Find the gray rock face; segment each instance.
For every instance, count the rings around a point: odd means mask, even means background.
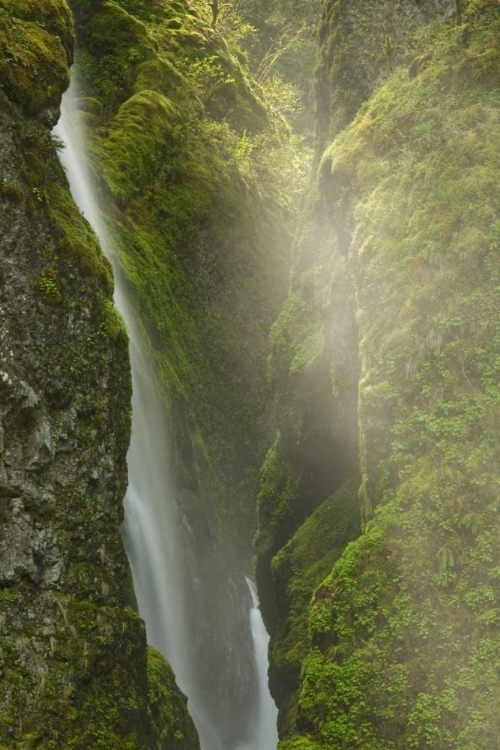
[[[0,96],[0,174],[3,178],[0,200],[0,747],[14,747],[26,737],[36,736],[42,744],[54,736],[78,738],[71,702],[74,695],[85,705],[86,696],[95,694],[94,677],[98,663],[104,664],[110,645],[121,654],[124,668],[136,675],[129,689],[143,691],[142,708],[136,716],[137,726],[146,735],[146,674],[137,665],[145,660],[144,632],[139,619],[123,606],[128,567],[121,543],[122,500],[126,485],[125,452],[128,444],[130,387],[126,337],[121,333],[110,335],[108,321],[112,284],[109,271],[90,230],[73,205],[47,128],[22,116]],[[123,680],[114,679],[124,693]]]
[[[126,605],[129,570],[120,535],[127,476],[125,459],[130,430],[130,382],[127,340],[112,310],[112,280],[109,266],[101,254],[94,235],[74,205],[48,129],[56,119],[56,110],[38,119],[26,116],[0,91],[0,747],[97,747],[98,737],[127,738],[127,747],[155,747],[150,731],[146,671],[146,644],[142,622]],[[40,29],[38,15],[32,22]]]
[[[0,586],[14,586],[17,580],[24,578],[30,581],[35,586],[51,586],[59,580],[63,563],[63,558],[50,529],[46,529],[40,524],[36,524],[31,516],[26,512],[21,498],[13,498],[8,505],[8,516],[9,520],[2,529],[2,540],[0,550]]]

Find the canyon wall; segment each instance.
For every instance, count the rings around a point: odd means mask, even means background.
[[[287,301],[271,332],[279,431],[262,469],[259,500],[258,575],[265,618],[271,630],[271,689],[279,705],[282,750],[313,748],[496,748],[500,726],[497,702],[499,650],[498,525],[498,220],[498,65],[499,3],[468,3],[457,25],[455,3],[400,3],[396,14],[389,3],[327,2],[324,7],[317,86],[317,170],[295,251],[292,284]]]
[[[110,266],[102,255],[95,236],[73,203],[50,130],[58,119],[61,94],[68,84],[74,44],[72,19],[68,7],[60,0],[25,2],[0,2],[0,144],[0,359],[0,747],[5,748],[160,748],[168,741],[169,747],[190,750],[199,748],[196,733],[168,665],[158,653],[147,649],[144,625],[130,606],[130,574],[120,535],[127,476],[125,458],[130,436],[130,380],[127,336],[112,303],[113,281]]]

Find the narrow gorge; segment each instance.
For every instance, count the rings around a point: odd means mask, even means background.
[[[76,93],[77,77],[63,98],[61,118],[53,132],[64,144],[61,160],[66,170],[74,200],[95,231],[103,251],[116,269],[114,301],[125,322],[129,340],[132,381],[132,432],[127,458],[129,484],[124,502],[123,540],[132,572],[139,614],[144,619],[149,643],[168,658],[182,691],[189,699],[189,713],[194,718],[203,750],[222,750],[227,747],[252,750],[277,744],[276,711],[267,687],[267,636],[258,608],[258,599],[254,584],[247,578],[252,604],[250,625],[255,648],[252,659],[249,631],[245,626],[245,597],[238,594],[237,582],[229,578],[225,588],[232,606],[227,615],[230,627],[242,629],[230,645],[229,658],[223,666],[211,664],[213,685],[226,682],[229,687],[210,712],[205,708],[211,699],[203,690],[200,675],[218,633],[197,625],[196,613],[203,605],[203,581],[199,569],[196,539],[182,508],[177,507],[175,482],[171,465],[175,460],[154,367],[143,350],[144,333],[140,329],[140,314],[133,311],[133,300],[127,299],[126,288],[122,288],[120,271],[108,240],[105,224],[100,215],[91,176],[85,165],[85,142],[80,127]],[[188,745],[197,747],[195,727],[189,727]],[[237,700],[242,692],[240,681],[251,693],[244,701]],[[232,735],[227,729],[233,722],[234,728]]]
[[[500,539],[499,504],[500,466],[500,0],[309,0],[229,0],[0,0],[0,750],[410,750],[497,750],[500,746]]]

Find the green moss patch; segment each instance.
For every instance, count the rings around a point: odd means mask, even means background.
[[[187,709],[187,700],[180,692],[176,684],[172,670],[162,655],[152,647],[148,647],[148,690],[149,710],[159,743],[154,746],[160,750],[168,742],[168,747],[174,750],[196,750],[199,746],[198,735]]]
[[[308,653],[310,641],[323,632],[322,618],[318,617],[319,611],[315,609],[308,631],[308,611],[312,594],[332,568],[349,542],[360,534],[360,515],[356,480],[343,487],[316,509],[291,539],[271,561],[271,570],[275,588],[279,593],[279,618],[270,649],[270,673],[271,687],[276,695],[291,693],[287,698],[284,711],[280,714],[280,732],[284,737],[292,734],[296,725],[296,712],[302,662]]]
[[[27,0],[17,0],[13,2],[0,2],[0,75],[3,89],[13,102],[19,105],[29,114],[37,114],[49,107],[57,107],[62,93],[68,85],[68,66],[72,58],[73,33],[70,14],[65,0],[53,0],[41,4]]]

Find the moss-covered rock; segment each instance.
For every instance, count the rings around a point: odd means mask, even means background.
[[[122,501],[127,481],[125,456],[130,436],[130,382],[127,335],[112,303],[113,280],[109,264],[103,257],[95,237],[74,203],[47,126],[57,119],[61,91],[66,87],[72,50],[70,14],[65,2],[9,2],[0,4],[0,64],[3,89],[0,96],[0,475],[0,745],[11,750],[42,748],[140,750],[163,747],[163,736],[186,726],[184,749],[196,750],[199,742],[189,728],[184,702],[163,667],[153,668],[148,682],[145,629],[137,614],[126,606],[129,571],[119,532],[123,517]],[[164,707],[160,684],[170,696]]]
[[[271,561],[315,508],[320,505],[347,481],[359,475],[358,462],[358,429],[356,413],[358,361],[354,290],[346,260],[337,252],[332,262],[331,245],[336,246],[336,238],[324,215],[320,202],[318,211],[313,189],[296,249],[296,262],[291,290],[280,314],[271,331],[272,356],[271,365],[272,378],[277,395],[276,413],[279,430],[278,436],[262,467],[258,500],[258,526],[256,538],[257,574],[261,604],[267,627],[274,636],[276,620],[280,618],[279,607],[280,594],[271,574]]]
[[[158,739],[156,747],[160,750],[166,746],[175,750],[194,750],[199,744],[197,732],[187,708],[187,702],[177,686],[173,672],[163,656],[154,647],[148,647],[148,691],[149,709],[156,735]]]
[[[114,237],[116,254],[147,323],[166,393],[179,414],[189,414],[189,421],[178,434],[180,453],[187,453],[197,423],[199,443],[212,471],[230,485],[231,503],[218,499],[226,530],[238,536],[242,523],[253,525],[251,492],[262,451],[268,388],[266,382],[267,331],[277,311],[287,266],[287,234],[284,229],[282,207],[244,171],[237,151],[245,146],[243,133],[266,130],[270,121],[239,59],[207,24],[205,6],[162,3],[83,3],[73,2],[81,46],[77,63],[83,91],[93,99],[102,101],[102,109],[88,120],[94,165],[108,205],[109,225]],[[131,80],[114,80],[106,65],[125,71]],[[275,129],[268,137],[280,137]],[[128,30],[122,39],[120,28]]]
[[[280,734],[286,736],[293,733],[296,723],[296,711],[298,699],[302,664],[309,651],[310,643],[322,629],[322,623],[316,619],[309,628],[308,617],[311,594],[329,573],[349,542],[360,534],[360,515],[356,481],[351,481],[324,502],[302,525],[291,539],[272,560],[271,568],[277,599],[279,617],[270,650],[270,684],[272,692],[279,704],[285,706],[280,715]]]
[[[241,62],[241,57],[210,27],[210,9],[204,2],[73,2],[79,45],[77,65],[93,168],[113,246],[158,374],[173,435],[178,506],[194,536],[184,542],[196,549],[190,573],[203,593],[193,606],[192,635],[199,651],[197,683],[208,711],[219,712],[229,746],[246,734],[240,716],[251,716],[250,706],[256,695],[248,616],[248,592],[243,573],[250,573],[259,467],[272,434],[271,393],[267,371],[268,333],[287,289],[290,238],[283,221],[288,207],[275,188],[281,165],[269,164],[271,154],[289,138],[282,122],[271,122],[255,86]],[[253,164],[248,154],[264,155]],[[250,676],[245,682],[237,677],[241,672]]]
[[[442,25],[417,33],[399,66],[325,152],[319,169],[317,212],[332,229],[328,263],[334,268],[343,252],[353,276],[359,337],[359,441],[362,478],[360,494],[365,532],[348,546],[314,595],[309,611],[310,644],[303,665],[294,733],[282,746],[394,750],[401,748],[494,748],[498,743],[500,720],[497,703],[500,634],[497,580],[499,538],[498,497],[498,321],[500,311],[498,249],[498,124],[500,105],[497,86],[500,19],[497,3],[471,3],[463,16],[466,26]],[[324,262],[320,249],[308,258],[312,270]],[[282,730],[283,739],[292,731],[289,723]]]
[[[323,6],[323,16],[320,29],[320,54],[316,77],[317,127],[316,145],[320,153],[328,144],[355,116],[362,103],[367,100],[375,89],[380,86],[401,60],[411,42],[412,35],[417,29],[456,16],[456,0],[402,0],[396,4],[387,0],[327,0]]]
[[[71,15],[65,0],[51,0],[40,3],[35,0],[1,0],[0,5],[0,78],[3,91],[28,114],[47,117],[48,123],[55,124],[61,94],[69,84],[68,67],[72,60],[73,42],[73,32]]]

